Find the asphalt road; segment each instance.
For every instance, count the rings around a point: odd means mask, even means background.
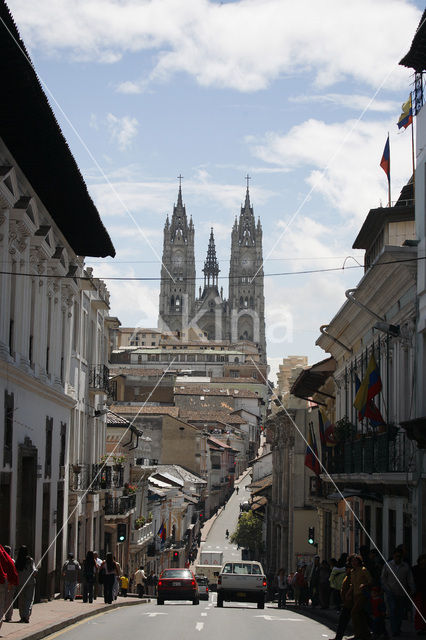
[[[275,604],[267,605],[265,610],[258,610],[255,604],[225,603],[223,609],[216,608],[216,594],[211,594],[209,602],[203,601],[197,607],[188,602],[168,602],[160,608],[155,601],[137,606],[119,609],[90,618],[49,636],[50,640],[61,637],[65,640],[118,640],[144,638],[164,640],[186,640],[201,637],[206,640],[248,640],[261,638],[274,640],[278,637],[282,640],[323,640],[334,636],[333,632],[323,625],[290,610],[278,610]]]
[[[236,545],[231,544],[226,538],[225,534],[227,528],[230,534],[235,530],[240,510],[240,503],[250,499],[250,492],[245,488],[251,481],[251,477],[248,473],[238,485],[240,492],[234,491],[227,503],[225,509],[222,509],[209,532],[207,539],[202,545],[200,551],[222,551],[224,555],[223,558],[224,562],[233,560],[236,561],[241,560],[241,550],[238,550]]]

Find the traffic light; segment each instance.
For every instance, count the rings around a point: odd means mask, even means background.
[[[315,528],[313,527],[309,527],[308,534],[308,542],[310,545],[314,545],[315,543]]]
[[[127,527],[126,523],[120,523],[118,524],[117,525],[117,541],[119,542],[123,542],[126,540],[127,534]]]
[[[179,555],[178,551],[174,551],[173,554],[173,560],[174,562],[178,562],[179,560]]]

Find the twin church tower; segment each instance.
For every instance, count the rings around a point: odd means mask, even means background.
[[[219,286],[219,265],[217,260],[213,228],[211,232],[204,267],[204,286],[200,287],[196,298],[196,276],[194,246],[194,227],[192,218],[188,221],[180,184],[171,220],[167,217],[164,228],[164,235],[159,312],[159,322],[160,328],[189,336],[189,329],[193,329],[196,335],[205,337],[210,340],[228,340],[232,342],[247,340],[257,343],[264,363],[266,359],[263,262],[262,253],[262,229],[259,219],[256,225],[247,185],[245,204],[241,209],[239,219],[235,218],[231,234],[231,251],[229,275],[229,296],[227,300],[223,298],[223,288]]]

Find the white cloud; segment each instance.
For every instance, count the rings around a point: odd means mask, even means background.
[[[380,166],[380,162],[388,130],[395,131],[395,121],[381,122],[369,122],[350,120],[343,123],[328,124],[311,118],[302,124],[295,126],[286,134],[270,132],[257,142],[251,137],[247,141],[254,155],[265,162],[289,169],[304,167],[309,169],[306,181],[312,192],[321,194],[335,210],[345,217],[345,223],[357,227],[363,220],[369,209],[387,203],[387,179]],[[410,140],[409,135],[392,134],[391,139],[391,147],[393,192],[392,199],[396,200],[403,185],[413,172],[410,161]],[[348,214],[353,217],[348,220]]]
[[[128,326],[153,327],[157,326],[159,295],[159,287],[154,289],[151,285],[138,281],[115,280],[109,279],[118,277],[129,278],[134,277],[137,275],[133,269],[125,266],[99,263],[97,260],[93,265],[94,267],[94,275],[99,278],[104,279],[107,287],[110,293],[110,315],[119,317]],[[91,264],[90,260],[86,261],[89,267]]]
[[[131,146],[132,140],[137,136],[139,122],[136,118],[128,116],[117,117],[111,113],[108,113],[106,119],[107,125],[110,132],[111,139],[117,143],[120,150],[123,151],[127,150]]]
[[[10,8],[28,46],[52,53],[63,51],[78,60],[91,60],[113,64],[126,53],[135,53],[145,50],[154,51],[156,56],[151,72],[141,79],[128,79],[121,83],[121,90],[132,92],[145,90],[148,79],[165,81],[174,73],[185,72],[194,77],[200,85],[231,88],[244,92],[264,89],[279,77],[311,72],[317,85],[325,88],[349,77],[375,88],[394,70],[386,82],[388,86],[405,86],[409,72],[397,67],[398,60],[405,54],[420,19],[422,13],[408,0],[359,0],[355,3],[330,0],[325,3],[313,0],[297,3],[292,0],[242,0],[221,4],[208,0],[183,3],[179,0],[153,0],[149,2],[106,0],[55,0],[37,4],[30,0],[9,0]]]

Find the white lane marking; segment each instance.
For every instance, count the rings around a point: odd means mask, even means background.
[[[272,621],[270,620],[277,621],[289,621],[302,622],[306,622],[306,620],[299,618],[280,618],[272,616],[266,615],[258,615],[254,617],[264,618],[265,620]]]
[[[148,612],[144,614],[150,617],[155,617],[159,615],[167,615],[167,613],[165,612]]]
[[[203,617],[206,617],[207,615],[207,613],[201,613],[202,618]]]
[[[204,627],[204,623],[202,622],[197,622],[196,625],[196,630],[201,632]]]

